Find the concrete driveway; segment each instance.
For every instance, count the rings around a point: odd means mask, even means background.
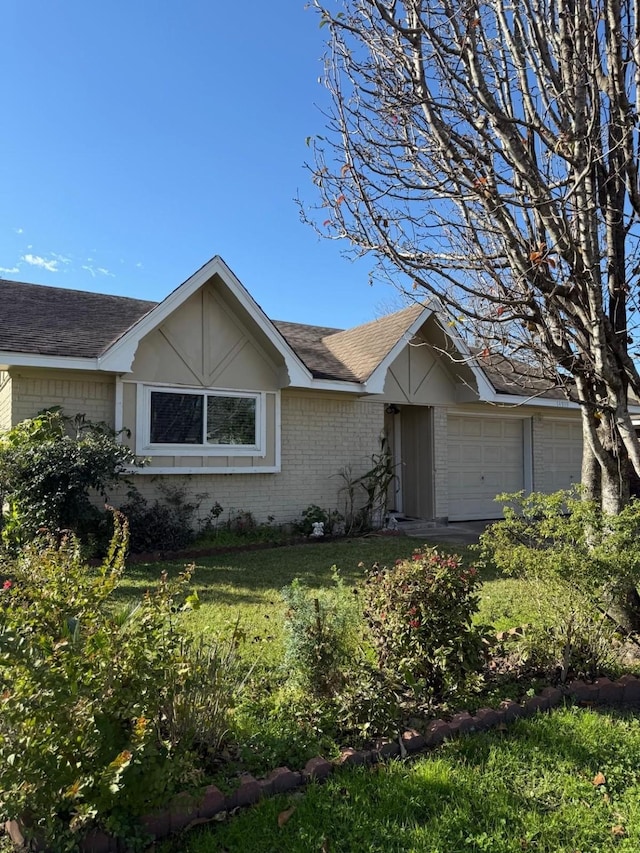
[[[440,525],[430,522],[417,519],[398,521],[398,529],[408,536],[427,542],[461,545],[477,544],[481,533],[493,522],[489,520],[462,522],[452,522],[446,525]]]

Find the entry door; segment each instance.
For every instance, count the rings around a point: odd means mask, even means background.
[[[432,408],[423,406],[403,406],[399,416],[400,420],[402,458],[402,472],[401,476],[404,514],[410,517],[432,519],[434,514],[433,473]]]

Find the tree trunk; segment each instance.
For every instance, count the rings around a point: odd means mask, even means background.
[[[600,465],[589,443],[585,440],[583,443],[583,450],[581,476],[581,481],[583,488],[582,496],[584,500],[590,501],[600,505],[601,501],[601,484]]]

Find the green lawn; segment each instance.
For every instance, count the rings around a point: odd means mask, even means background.
[[[284,607],[280,598],[280,590],[297,577],[314,589],[332,584],[332,567],[336,565],[344,582],[356,586],[373,563],[389,565],[425,544],[420,540],[407,537],[373,535],[354,539],[313,542],[307,544],[229,553],[196,560],[191,586],[197,590],[202,606],[187,619],[193,630],[204,635],[229,632],[239,619],[253,653],[258,646],[264,659],[273,660],[279,655]],[[537,621],[530,591],[524,580],[499,578],[490,567],[482,571],[485,578],[477,621],[494,625],[497,631]],[[132,600],[153,584],[163,569],[175,573],[185,568],[186,560],[172,563],[135,564],[128,569],[118,594]],[[468,549],[442,545],[440,550],[460,553],[469,564],[478,557]]]
[[[417,853],[602,853],[617,851],[636,853],[640,848],[640,722],[635,716],[578,709],[563,709],[515,724],[505,731],[470,736],[445,745],[430,755],[411,763],[394,762],[372,768],[339,771],[325,785],[315,785],[302,792],[266,800],[224,822],[198,830],[161,849],[197,853],[260,851],[264,853],[360,853],[411,851]],[[279,826],[278,815],[295,808],[284,825]],[[606,783],[598,786],[592,784],[597,773],[603,773]]]
[[[198,592],[201,604],[199,611],[188,615],[188,623],[193,630],[204,635],[230,632],[239,619],[249,644],[262,646],[261,654],[270,659],[277,657],[280,647],[284,607],[279,592],[297,576],[312,588],[319,588],[332,584],[332,566],[336,565],[344,581],[355,586],[363,577],[365,569],[375,562],[386,564],[411,554],[422,543],[406,537],[371,536],[354,539],[316,542],[307,544],[229,553],[196,560],[191,586]],[[154,583],[163,569],[175,574],[184,568],[186,560],[173,563],[135,564],[128,568],[119,592],[122,597],[133,599]]]

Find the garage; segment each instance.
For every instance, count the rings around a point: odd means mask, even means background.
[[[502,508],[494,499],[497,494],[504,492],[516,492],[525,488],[525,421],[521,418],[477,417],[462,415],[449,415],[448,422],[449,510],[449,520],[454,521],[497,518],[502,517]]]
[[[580,420],[574,421],[544,418],[541,441],[542,445],[542,469],[540,476],[536,476],[535,489],[549,494],[562,489],[568,489],[581,481],[582,447],[582,428]]]

